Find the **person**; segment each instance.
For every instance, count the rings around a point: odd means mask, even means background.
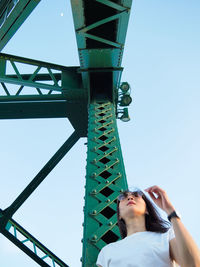
[[[118,225],[122,239],[118,241],[109,244],[102,248],[98,256],[96,264],[99,267],[170,267],[176,264],[180,265],[182,267],[200,267],[200,254],[197,246],[189,233],[183,224],[180,217],[175,210],[166,193],[163,189],[155,185],[145,189],[148,196],[140,190],[134,191],[126,191],[119,195],[117,203],[117,209]],[[161,218],[154,204],[163,210],[167,214],[169,222],[166,221]]]

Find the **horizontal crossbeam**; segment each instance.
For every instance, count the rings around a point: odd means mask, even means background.
[[[61,94],[65,92],[70,89],[82,89],[81,75],[78,72],[79,67],[67,67],[63,66],[40,61],[6,54],[0,53],[0,96],[5,95],[20,95],[24,94],[29,95],[29,92],[34,89],[36,95],[49,94],[56,92]],[[28,74],[24,73],[27,69],[33,72]],[[16,85],[16,87],[9,89],[8,85]]]

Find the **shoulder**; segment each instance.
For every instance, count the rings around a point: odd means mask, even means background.
[[[120,244],[125,240],[123,239],[121,240],[117,240],[119,241],[112,242],[104,246],[101,250],[102,251],[106,251],[111,250],[119,246],[120,246]]]

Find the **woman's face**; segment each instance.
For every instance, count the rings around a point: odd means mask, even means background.
[[[127,218],[144,215],[146,212],[146,204],[144,200],[141,195],[142,194],[133,194],[130,192],[128,192],[124,198],[119,202],[119,206],[120,220],[121,218],[125,220]]]

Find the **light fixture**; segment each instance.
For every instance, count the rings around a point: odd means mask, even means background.
[[[123,93],[127,93],[130,88],[130,84],[129,86],[128,82],[123,82],[120,87],[120,88]]]
[[[126,122],[130,121],[130,118],[128,112],[128,108],[124,108],[123,111],[123,113],[121,117],[120,116],[120,120],[124,121],[122,122]]]
[[[130,105],[130,104],[132,101],[132,99],[129,94],[126,94],[122,96],[120,100],[120,104],[118,105],[122,106],[126,106]]]

